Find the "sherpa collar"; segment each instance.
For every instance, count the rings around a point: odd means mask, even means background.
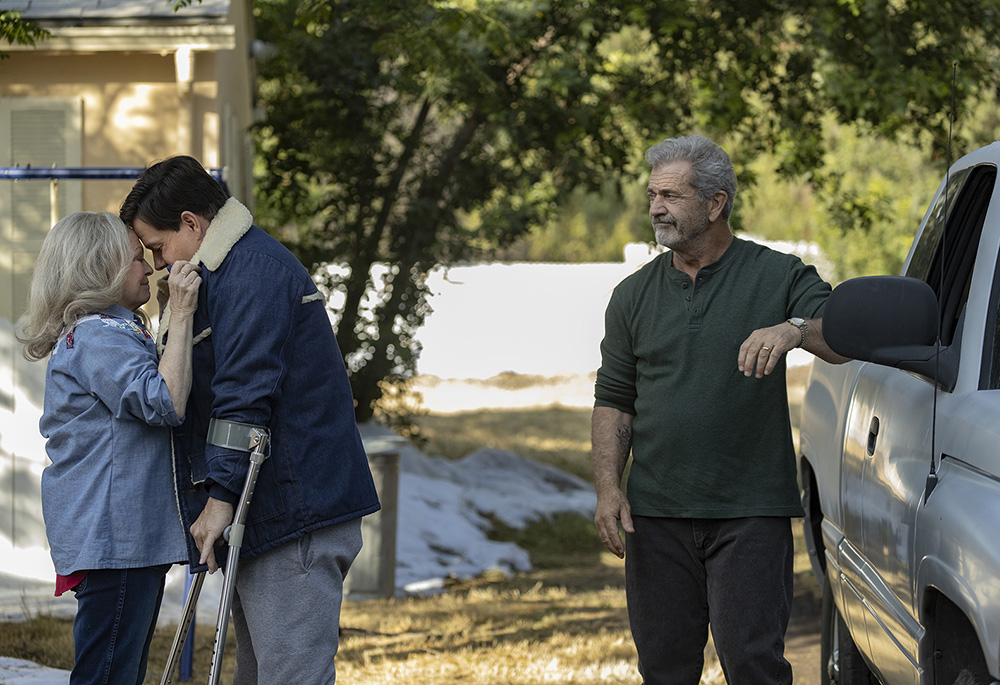
[[[234,198],[229,198],[211,222],[200,246],[190,261],[194,264],[203,264],[210,271],[214,271],[219,268],[232,247],[249,229],[252,225],[253,218],[249,210]]]
[[[231,249],[246,233],[252,227],[253,219],[251,212],[237,200],[231,197],[219,211],[208,227],[206,234],[199,248],[189,261],[194,264],[199,264],[211,271],[218,270]],[[168,301],[161,311],[160,325],[157,334],[157,349],[162,355],[163,347],[163,338],[169,328],[170,310]],[[162,279],[157,286],[164,294],[168,294],[166,280]],[[203,332],[196,332],[195,343],[210,333],[210,328]]]

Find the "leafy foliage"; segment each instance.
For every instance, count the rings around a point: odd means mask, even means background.
[[[632,242],[645,242],[651,239],[651,230],[646,209],[645,178],[622,186],[610,181],[598,191],[573,190],[560,200],[558,216],[544,225],[535,227],[508,247],[491,251],[492,258],[504,261],[561,262],[613,262],[622,260],[623,245]]]
[[[822,274],[835,281],[861,275],[898,273],[926,207],[945,171],[946,162],[931,160],[930,135],[921,141],[895,141],[873,134],[869,126],[837,124],[827,117],[823,126],[825,154],[822,173],[781,177],[777,172],[777,160],[771,155],[760,155],[752,166],[757,183],[743,194],[743,205],[738,209],[745,228],[753,235],[772,240],[813,241],[822,248],[830,269]]]
[[[32,22],[23,19],[19,12],[5,10],[0,12],[0,39],[11,45],[16,44],[34,46],[38,40],[42,40],[51,37],[51,33]],[[9,55],[0,50],[0,59],[6,59]]]
[[[832,126],[827,135],[827,148],[837,154],[829,154],[822,183],[816,191],[824,200],[818,205],[824,216],[819,223],[815,239],[834,264],[839,279],[875,274],[898,274],[926,208],[946,170],[943,162],[937,165],[930,163],[929,140],[907,146],[894,145],[885,139],[866,135],[867,127]]]
[[[861,185],[845,170],[823,170],[829,144],[826,121],[854,123],[875,137],[927,131],[936,150],[946,141],[950,64],[959,61],[958,101],[974,94],[995,70],[996,15],[990,2],[948,2],[931,5],[910,0],[819,0],[807,4],[782,0],[613,0],[598,3],[585,0],[259,0],[255,3],[258,37],[279,47],[276,56],[260,63],[260,102],[266,115],[257,132],[258,219],[319,274],[339,318],[338,341],[347,358],[360,421],[371,417],[383,381],[400,381],[412,374],[418,350],[413,336],[428,312],[424,275],[436,264],[477,257],[497,248],[531,250],[517,240],[534,228],[538,238],[564,208],[576,223],[563,257],[584,249],[604,249],[594,233],[632,234],[637,224],[631,209],[600,209],[593,224],[596,192],[606,206],[634,189],[642,175],[641,150],[651,142],[670,134],[699,131],[727,141],[742,180],[752,177],[754,160],[766,153],[774,159],[778,174],[830,192],[837,200],[827,208],[841,237],[858,228],[879,240],[876,227],[899,210],[874,187]],[[551,243],[533,255],[561,253]]]
[[[621,122],[628,121],[633,73],[607,70],[600,43],[622,27],[617,7],[579,3],[482,2],[469,8],[433,2],[313,2],[258,4],[258,28],[262,39],[279,42],[290,24],[297,27],[293,42],[282,42],[281,57],[261,66],[262,96],[269,111],[258,142],[268,166],[259,168],[258,188],[272,226],[288,226],[281,234],[308,266],[341,260],[348,271],[327,276],[327,288],[345,293],[337,339],[348,360],[360,419],[369,418],[380,380],[406,377],[414,365],[413,335],[427,314],[424,274],[437,263],[464,259],[491,244],[507,244],[530,227],[552,219],[561,195],[579,187],[596,188],[627,165],[635,142]],[[380,262],[393,265],[373,284],[372,266]]]

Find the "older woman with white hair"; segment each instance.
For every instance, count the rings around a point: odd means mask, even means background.
[[[196,266],[183,262],[174,264],[168,279],[173,320],[170,337],[161,359],[157,357],[154,337],[146,330],[146,318],[139,308],[149,300],[151,270],[138,237],[111,213],[76,212],[57,222],[42,244],[32,280],[27,311],[19,322],[18,336],[25,357],[33,362],[48,357],[41,431],[51,463],[42,473],[43,516],[56,574],[56,595],[74,589],[78,603],[74,626],[75,659],[70,683],[142,683],[168,567],[187,558],[185,538],[174,493],[169,430],[182,422],[191,386],[191,324],[201,280]]]

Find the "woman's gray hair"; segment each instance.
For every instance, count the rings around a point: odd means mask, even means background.
[[[737,191],[737,179],[730,157],[723,149],[707,137],[696,134],[684,137],[666,139],[650,147],[645,154],[645,161],[651,169],[676,161],[689,162],[692,168],[691,182],[700,200],[704,202],[721,189],[728,194],[722,213],[723,218],[728,220],[732,211]]]
[[[63,333],[72,331],[80,317],[100,311],[118,302],[122,297],[125,280],[133,258],[133,250],[128,229],[118,217],[108,212],[75,212],[58,221],[43,241],[34,269],[26,312],[18,321],[16,338],[23,346],[22,355],[30,361],[40,360],[48,355]]]

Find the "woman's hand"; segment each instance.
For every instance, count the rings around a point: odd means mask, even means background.
[[[167,281],[170,294],[169,302],[172,316],[190,316],[197,308],[198,299],[197,295],[202,280],[199,274],[202,268],[183,260],[178,260],[172,265]]]

